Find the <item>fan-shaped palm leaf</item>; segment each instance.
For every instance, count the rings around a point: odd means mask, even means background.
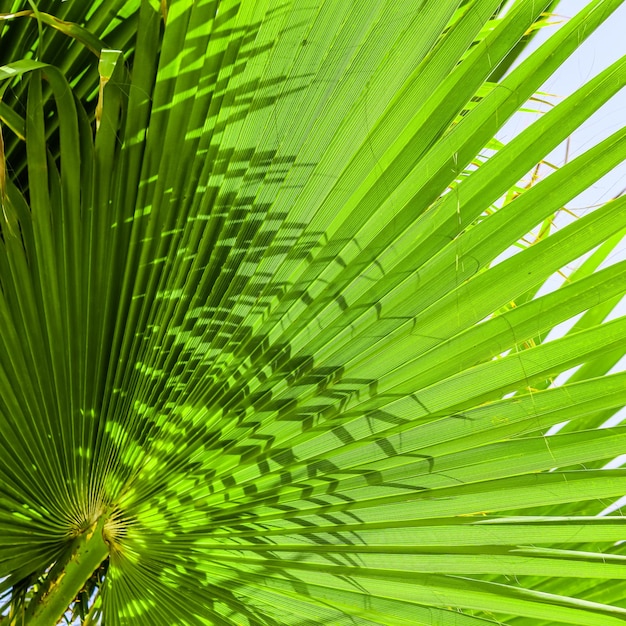
[[[606,319],[626,290],[626,261],[605,264],[626,229],[626,198],[614,200],[557,230],[550,223],[557,211],[626,158],[624,129],[532,185],[519,184],[526,174],[626,83],[626,60],[617,61],[504,146],[493,136],[621,1],[594,0],[512,71],[508,71],[554,1],[518,0],[504,11],[500,0],[337,1],[207,0],[52,2],[45,7],[4,0],[0,36],[1,199],[0,288],[0,593],[5,595],[2,625],[50,626],[61,620],[130,625],[557,624],[610,626],[625,623],[622,517],[596,515],[626,489],[626,470],[601,468],[626,448],[625,427],[597,428],[626,403],[626,373],[609,373],[625,352],[626,318]],[[548,278],[593,249],[594,253],[561,287],[536,295]],[[572,330],[551,341],[548,332],[581,313]],[[536,242],[502,255],[539,225]],[[554,386],[553,378],[575,366],[582,366],[565,384]],[[566,420],[569,427],[549,438],[546,429]]]

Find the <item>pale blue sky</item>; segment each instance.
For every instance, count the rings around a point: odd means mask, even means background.
[[[605,23],[586,40],[558,71],[547,81],[541,90],[559,97],[555,103],[561,100],[626,53],[626,2],[605,21]],[[598,142],[626,125],[626,88],[622,90],[607,103],[591,118],[572,135],[570,143],[570,157],[577,156]],[[580,216],[589,209],[583,208],[608,200],[626,188],[626,162],[622,164],[567,206]],[[587,4],[589,0],[563,0],[555,11],[563,18],[570,18]],[[505,130],[504,139],[519,131],[532,120],[532,115],[516,120]],[[563,163],[565,149],[562,145],[547,158],[559,166]],[[533,43],[533,49],[553,33],[558,26],[554,26],[541,31]],[[619,249],[606,260],[610,263],[626,257],[626,246],[623,242]],[[626,504],[626,495],[600,514],[607,514]],[[626,419],[626,409],[621,409],[607,424],[614,424]],[[626,301],[623,300],[610,317],[615,317],[626,314]],[[626,359],[622,359],[612,371],[623,370],[626,366]],[[615,460],[614,466],[622,466],[626,461],[626,454]],[[554,333],[556,337],[574,322],[571,320]],[[547,431],[551,434],[560,430],[558,425]],[[556,379],[558,383],[567,378],[566,374]],[[567,215],[563,215],[563,223],[570,219]]]
[[[558,97],[550,101],[557,103],[561,100],[626,53],[626,2],[604,22],[604,24],[587,39],[555,74],[543,85],[542,90]],[[603,107],[586,123],[572,135],[570,143],[570,157],[578,155],[599,141],[605,138],[626,124],[626,89],[624,89]],[[626,188],[626,162],[569,205],[578,208],[607,200]],[[562,0],[555,11],[562,21],[571,17],[588,4],[588,0]],[[532,120],[534,116],[525,116],[515,120],[507,126],[502,137],[508,139],[519,131]],[[558,29],[559,24],[545,29],[537,35],[528,52],[534,49]],[[553,152],[548,159],[559,165],[563,163],[565,152],[564,146]]]

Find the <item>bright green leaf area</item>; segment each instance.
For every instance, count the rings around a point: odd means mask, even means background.
[[[0,0],[0,626],[413,626],[534,625],[615,626],[626,624],[626,525],[619,511],[598,515],[626,493],[626,469],[606,465],[626,452],[626,426],[605,426],[626,404],[626,319],[621,302],[626,292],[626,197],[562,219],[568,203],[626,160],[626,127],[556,169],[543,160],[626,85],[626,58],[617,61],[550,109],[505,145],[496,138],[503,125],[521,110],[536,110],[542,85],[622,1],[586,0],[578,12],[521,62],[520,56],[539,29],[548,28],[559,8],[555,0],[361,0],[96,0],[89,2]]]

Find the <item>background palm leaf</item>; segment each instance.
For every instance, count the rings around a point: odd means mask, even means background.
[[[0,21],[2,103],[0,293],[0,594],[4,594],[3,624],[46,625],[62,619],[114,624],[568,624],[605,626],[625,623],[622,517],[596,515],[626,490],[626,470],[601,468],[625,449],[625,427],[597,428],[625,404],[626,374],[612,369],[625,352],[626,319],[605,319],[625,293],[626,261],[607,263],[626,228],[626,200],[619,197],[559,230],[550,225],[563,206],[626,158],[625,129],[533,185],[519,184],[529,171],[626,83],[626,60],[618,61],[503,146],[493,136],[621,1],[594,0],[513,71],[508,71],[555,2],[519,0],[505,11],[500,0],[323,2],[145,0],[138,2],[49,3],[44,14],[21,2],[0,2]],[[552,275],[590,251],[594,253],[559,287],[538,298],[537,291]],[[559,340],[548,335],[558,324],[584,314]],[[536,242],[502,255],[540,225]],[[554,376],[582,365],[566,384],[553,386]],[[546,429],[565,420],[569,426],[549,438]]]

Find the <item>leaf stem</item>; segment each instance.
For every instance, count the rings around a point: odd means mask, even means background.
[[[53,624],[57,624],[74,599],[91,576],[109,554],[109,548],[103,533],[106,518],[103,516],[76,539],[70,557],[48,586],[44,593],[31,601],[35,604],[29,607],[24,626],[49,626]]]

